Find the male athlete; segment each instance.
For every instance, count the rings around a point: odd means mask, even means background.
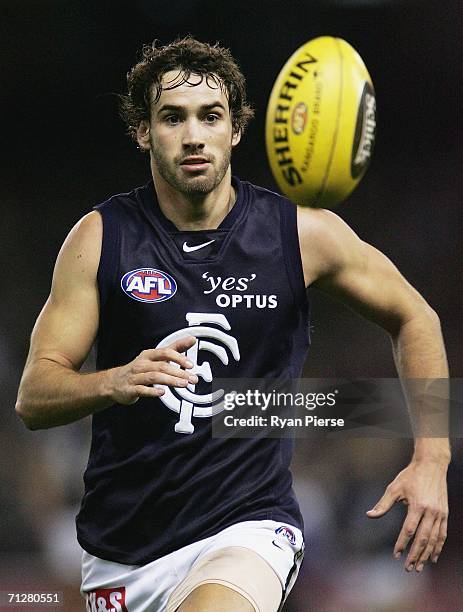
[[[289,471],[292,448],[290,439],[220,439],[211,437],[212,407],[199,389],[213,378],[298,378],[308,349],[308,311],[305,287],[312,285],[338,297],[366,317],[382,326],[391,335],[398,372],[402,378],[446,378],[447,366],[438,317],[385,256],[359,239],[335,214],[324,210],[300,209],[282,197],[231,176],[230,157],[253,113],[246,103],[243,77],[228,50],[187,38],[163,47],[145,46],[142,59],[128,75],[128,94],[123,99],[122,112],[140,148],[149,153],[152,181],[128,193],[116,195],[95,208],[72,229],[58,256],[49,298],[35,326],[16,408],[29,429],[55,427],[93,414],[93,435],[82,504],[77,520],[78,539],[83,549],[82,591],[89,611],[272,612],[280,609],[294,581],[303,552],[302,522]],[[408,504],[408,513],[393,551],[397,557],[411,544],[404,567],[420,572],[427,560],[437,561],[446,537],[447,511],[446,473],[451,454],[447,438],[417,438],[411,463],[395,478],[368,517],[381,517],[397,500]],[[95,339],[98,347],[96,373],[78,373]]]

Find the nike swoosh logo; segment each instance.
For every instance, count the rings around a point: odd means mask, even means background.
[[[182,246],[184,252],[191,252],[196,251],[214,242],[216,240],[214,239],[212,240],[207,242],[199,245],[189,247],[185,241]]]
[[[283,548],[273,540],[272,543],[274,545],[280,549],[283,550]]]

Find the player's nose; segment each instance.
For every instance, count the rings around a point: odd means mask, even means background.
[[[184,126],[182,142],[184,148],[196,148],[200,149],[204,147],[204,135],[203,137],[201,122],[195,119],[192,119],[185,121]]]

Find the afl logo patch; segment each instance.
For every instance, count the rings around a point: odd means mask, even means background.
[[[167,300],[174,296],[177,290],[177,285],[172,276],[162,271],[150,268],[139,268],[126,273],[121,280],[121,288],[128,296],[137,301],[154,303]]]
[[[293,545],[295,545],[296,541],[296,537],[293,531],[288,527],[285,526],[281,526],[275,530],[276,534],[284,537]]]

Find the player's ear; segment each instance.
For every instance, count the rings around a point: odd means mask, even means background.
[[[241,129],[237,128],[239,129],[234,130],[232,136],[232,147],[235,147],[240,142],[241,138]]]
[[[139,145],[140,149],[147,151],[150,150],[150,125],[148,120],[144,119],[140,123],[137,129],[136,135],[137,137],[137,141]]]

